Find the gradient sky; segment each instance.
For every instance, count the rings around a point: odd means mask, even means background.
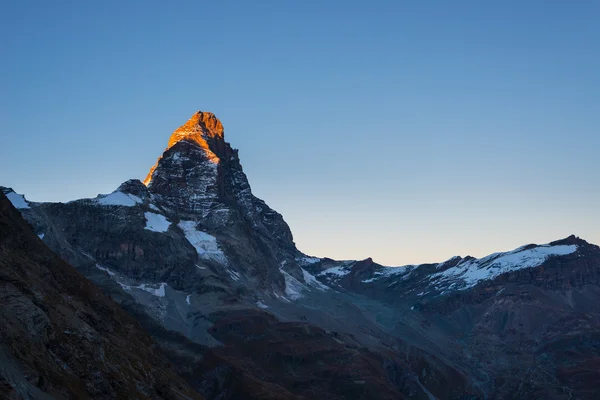
[[[224,122],[226,139],[238,149],[254,193],[280,212],[291,226],[298,247],[309,254],[344,259],[372,258],[387,265],[441,261],[457,254],[480,256],[530,243],[544,243],[573,234],[600,244],[600,2],[594,1],[289,1],[22,1],[4,1],[0,6],[0,185],[9,186],[35,201],[63,201],[110,192],[128,178],[143,178],[167,144],[169,134],[197,110],[212,111]]]

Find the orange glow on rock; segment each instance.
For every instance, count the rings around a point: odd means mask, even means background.
[[[224,132],[222,124],[218,118],[213,113],[198,111],[184,124],[172,133],[170,137],[166,151],[179,142],[185,140],[197,143],[205,152],[208,159],[213,163],[218,164],[220,160],[218,156],[211,150],[208,141],[217,140],[224,140]],[[154,172],[162,157],[162,155],[151,168],[143,182],[147,187],[150,183]]]

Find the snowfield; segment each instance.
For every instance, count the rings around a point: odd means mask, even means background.
[[[30,207],[23,195],[18,194],[14,192],[10,192],[6,194],[6,195],[9,200],[15,208],[20,209],[29,209]]]
[[[215,237],[207,233],[197,230],[196,227],[197,223],[194,221],[180,221],[178,225],[183,231],[188,242],[194,247],[201,258],[210,259],[217,261],[225,265],[227,264],[227,259],[224,253],[220,249]]]
[[[146,212],[144,215],[146,219],[146,225],[144,229],[156,232],[162,233],[167,232],[171,224],[171,222],[163,215],[150,212]]]
[[[98,196],[95,200],[97,204],[107,206],[122,206],[131,207],[143,203],[139,197],[129,194],[124,193],[119,191],[116,191],[110,194]]]
[[[459,264],[444,271],[432,274],[429,279],[441,282],[457,282],[463,285],[458,290],[464,290],[474,286],[481,281],[493,279],[502,274],[512,271],[523,269],[536,267],[540,265],[552,256],[560,256],[574,253],[577,249],[576,245],[543,245],[528,249],[520,248],[513,251],[505,253],[495,253],[480,259],[470,259],[459,262]]]

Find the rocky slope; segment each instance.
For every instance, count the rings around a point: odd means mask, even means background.
[[[64,203],[32,203],[8,188],[2,189],[47,245],[69,261],[139,320],[176,364],[180,374],[207,398],[422,398],[434,399],[483,398],[593,398],[600,374],[598,347],[600,290],[600,249],[576,237],[544,245],[530,245],[479,259],[456,257],[441,263],[388,268],[369,260],[341,261],[308,257],[297,249],[284,218],[253,195],[236,151],[224,139],[223,124],[211,113],[199,112],[171,135],[167,148],[143,181],[129,180],[111,194]]]
[[[105,399],[125,398],[146,399],[201,399],[174,371],[173,367],[159,351],[136,321],[123,311],[90,282],[48,249],[33,232],[4,195],[0,194],[0,397],[11,399],[48,399],[52,398]]]

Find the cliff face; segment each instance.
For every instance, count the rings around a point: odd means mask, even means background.
[[[55,398],[104,399],[126,398],[145,399],[201,399],[174,371],[172,366],[158,350],[148,335],[140,328],[139,324],[90,282],[46,247],[4,195],[0,194],[0,398],[22,398],[45,399]]]

